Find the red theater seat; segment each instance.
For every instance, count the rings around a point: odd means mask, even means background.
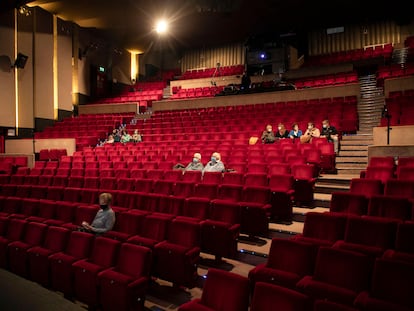
[[[354,193],[350,192],[343,192],[337,191],[331,193],[331,199],[329,211],[332,212],[348,214],[355,215],[367,215],[368,211],[368,203],[369,201],[367,197],[363,194]]]
[[[197,265],[199,260],[200,246],[200,234],[201,228],[199,223],[182,219],[173,219],[169,226],[166,240],[161,242],[154,247],[154,274],[160,278],[171,282],[176,285],[193,288],[196,284],[197,276]]]
[[[91,249],[94,238],[94,235],[88,233],[75,231],[70,233],[69,239],[64,250],[51,255],[49,258],[51,282],[51,288],[61,292],[67,297],[72,297],[73,293],[73,283],[72,264],[74,262],[88,257]]]
[[[5,217],[0,216],[0,220],[3,225],[2,226],[7,228],[5,233],[0,238],[0,267],[4,268],[8,268],[8,253],[7,249],[9,244],[15,241],[18,241],[23,238],[28,222],[22,219],[9,219]]]
[[[261,282],[259,282],[255,285],[250,307],[250,311],[288,310],[291,311],[305,311],[312,310],[312,301],[309,296],[299,292],[296,290],[290,289],[280,286]]]
[[[369,288],[372,267],[371,262],[368,256],[360,253],[329,247],[321,246],[316,257],[315,269],[313,275],[306,276],[297,283],[297,288],[302,292],[310,296],[315,299],[320,299],[327,300],[347,305],[352,306],[355,299],[359,293]]]
[[[42,245],[32,247],[27,251],[28,255],[28,259],[29,275],[30,279],[48,288],[50,284],[50,270],[48,257],[55,253],[60,252],[64,250],[68,241],[70,233],[70,230],[63,228],[64,227],[49,226],[46,233],[46,236]]]
[[[103,271],[98,274],[99,302],[105,310],[137,310],[143,308],[148,286],[152,259],[152,253],[150,249],[142,246],[135,245],[128,243],[123,243],[117,256],[115,266]]]
[[[382,195],[377,195],[371,197],[369,201],[368,210],[368,215],[373,216],[389,218],[397,219],[402,220],[410,220],[412,217],[412,203],[409,199],[402,196]]]
[[[271,219],[276,222],[285,221],[291,222],[293,215],[293,210],[294,188],[294,177],[290,174],[273,174],[269,176],[269,186],[271,194]]]
[[[385,251],[383,257],[392,259],[405,261],[414,262],[414,245],[412,242],[414,238],[414,221],[406,221],[398,224],[397,229],[395,244],[395,246]]]
[[[197,298],[185,303],[178,307],[178,311],[195,311],[199,310],[220,311],[247,311],[249,306],[249,283],[247,278],[232,272],[225,271],[214,268],[209,268],[206,277],[201,298]]]
[[[248,276],[250,281],[253,286],[258,282],[265,282],[275,284],[292,289],[296,289],[296,283],[303,277],[307,275],[312,275],[314,268],[317,251],[317,246],[313,244],[290,239],[278,238],[272,238],[268,259],[266,263],[260,264],[250,270]]]
[[[94,307],[98,306],[99,299],[98,298],[98,291],[97,287],[98,281],[98,276],[99,272],[114,266],[117,257],[121,242],[111,239],[103,237],[96,237],[93,242],[92,250],[89,258],[77,261],[72,264],[73,274],[74,279],[73,283],[75,296],[77,300],[81,301],[89,306]]]

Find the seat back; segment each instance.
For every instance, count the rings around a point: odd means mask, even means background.
[[[201,181],[202,177],[202,172],[200,171],[185,171],[183,175],[182,176],[181,180],[183,181],[187,181],[197,183]]]
[[[365,178],[377,179],[381,180],[382,183],[385,184],[387,180],[394,178],[394,168],[392,167],[386,167],[378,166],[380,167],[373,166],[375,167],[368,166],[366,170]]]
[[[131,277],[136,278],[144,276],[148,277],[149,276],[152,258],[152,251],[148,248],[143,246],[135,245],[131,243],[122,243],[117,257],[116,270],[121,273],[127,275]]]
[[[291,172],[295,180],[309,180],[313,179],[314,175],[314,165],[312,164],[295,164],[291,166]]]
[[[347,221],[347,217],[344,215],[340,215],[327,212],[323,213],[315,212],[308,212],[305,219],[303,231],[303,236],[308,237],[324,240],[332,243],[338,240],[343,239],[345,232],[346,225]]]
[[[113,266],[115,258],[116,258],[118,250],[121,244],[119,241],[112,239],[104,237],[96,237],[94,240],[91,254],[89,258],[89,261],[102,267],[108,267]]]
[[[232,224],[241,224],[241,206],[236,202],[227,202],[219,200],[214,200],[211,202],[210,219],[227,223]]]
[[[85,221],[91,224],[95,216],[99,209],[96,205],[81,205],[77,207],[76,206],[75,218],[73,223],[80,226],[81,225],[83,221]]]
[[[211,184],[220,184],[222,181],[223,177],[223,173],[219,172],[204,172],[203,176],[202,177],[202,183]]]
[[[70,234],[70,230],[62,227],[54,226],[49,226],[47,230],[46,236],[43,244],[44,248],[48,249],[54,252],[58,252],[64,250],[68,241]]]
[[[137,178],[135,182],[135,191],[144,193],[148,193],[152,192],[153,186],[154,181],[151,179],[147,179]]]
[[[356,215],[366,215],[368,211],[368,200],[366,196],[362,194],[358,194],[349,192],[342,192],[338,191],[336,192],[332,192],[330,206],[330,212],[334,212],[341,213]]]
[[[246,173],[244,177],[244,185],[247,186],[268,186],[268,178],[267,174],[263,173]]]
[[[94,238],[94,235],[84,232],[74,231],[70,233],[69,240],[65,250],[65,253],[77,259],[84,258],[88,257],[91,249]]]
[[[28,222],[24,220],[20,219],[10,219],[7,227],[6,238],[11,241],[13,241],[20,240],[23,236],[25,232]]]
[[[181,181],[176,181],[173,187],[173,195],[176,197],[185,197],[183,198],[189,197],[194,195],[194,190],[195,186],[193,182]]]
[[[210,217],[210,213],[211,203],[209,198],[197,197],[189,197],[184,200],[183,209],[183,216],[191,217],[194,218],[202,220],[207,219]]]
[[[372,267],[371,265],[371,261],[368,255],[346,250],[336,248],[321,246],[319,249],[316,260],[314,274],[314,278],[319,281],[358,292],[368,289],[370,284]]]
[[[270,202],[270,191],[269,187],[263,186],[244,186],[242,192],[242,194],[241,201],[246,202],[251,202],[263,204],[269,204]]]
[[[407,307],[408,308],[414,308],[414,301],[412,297],[412,281],[414,278],[414,263],[389,260],[381,258],[377,258],[374,265],[373,272],[373,278],[371,284],[371,294],[376,298]]]
[[[155,214],[150,214],[145,217],[145,218],[141,232],[141,235],[147,238],[149,238],[153,239],[157,241],[161,241],[165,239],[166,237],[167,230],[169,223],[171,220],[171,218]]]
[[[414,242],[413,244],[414,236],[414,222],[410,221],[409,222],[405,221],[407,222],[402,222],[398,224],[397,231],[396,235],[395,248],[397,251],[409,253],[414,254]]]
[[[304,311],[311,310],[312,303],[310,298],[306,295],[297,291],[280,286],[272,284],[261,282],[257,282],[255,285],[252,299],[251,304],[250,311],[264,311],[275,310]]]
[[[46,224],[34,222],[29,222],[26,226],[24,236],[22,240],[23,242],[28,244],[29,245],[41,245],[45,236],[48,227]]]
[[[228,184],[224,184],[224,183],[220,185],[219,184],[217,198],[218,199],[236,202],[240,201],[243,187],[242,185]]]
[[[317,246],[313,244],[290,239],[278,238],[273,238],[270,246],[269,255],[266,265],[267,267],[290,272],[295,273],[300,276],[311,275],[313,274],[317,252]]]
[[[170,195],[174,192],[173,191],[174,182],[170,181],[160,180],[156,180],[154,183],[153,187],[152,192],[158,194]]]
[[[393,156],[372,156],[369,161],[368,166],[375,167],[387,167],[394,168],[395,164],[395,161]]]
[[[391,219],[367,216],[360,217],[357,216],[353,217],[349,217],[346,228],[344,239],[345,242],[359,244],[368,246],[379,247],[383,249],[394,248],[396,234],[398,221]]]
[[[410,200],[406,198],[402,197],[393,196],[385,195],[379,195],[370,197],[368,208],[368,215],[381,217],[392,218],[403,220],[410,220],[412,215],[412,204]]]
[[[290,190],[293,190],[294,186],[294,180],[293,175],[289,174],[274,174],[269,176],[269,187],[272,192],[286,192]]]
[[[218,189],[218,185],[220,184],[212,184],[202,183],[200,184],[196,184],[194,190],[194,197],[205,198],[213,199],[217,197]]]
[[[241,311],[247,311],[249,302],[249,283],[248,278],[235,273],[221,270],[214,268],[209,268],[206,281],[202,291],[201,303],[212,310]]]
[[[201,228],[199,222],[188,221],[180,219],[173,219],[170,224],[168,230],[167,240],[171,243],[176,244],[187,247],[193,247],[200,246],[200,238]]]
[[[385,183],[384,194],[387,195],[391,195],[408,198],[414,198],[414,180],[406,180],[394,179],[390,179]]]
[[[378,195],[383,194],[383,187],[382,183],[380,179],[366,178],[352,178],[350,184],[350,191],[351,193],[364,195],[367,197],[371,197],[373,195]]]

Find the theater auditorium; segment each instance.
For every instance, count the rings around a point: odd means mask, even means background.
[[[414,311],[414,20],[407,1],[346,1],[188,0],[99,0],[1,0],[0,7],[0,310],[21,310],[266,311]]]

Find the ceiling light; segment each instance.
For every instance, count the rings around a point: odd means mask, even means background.
[[[161,20],[157,22],[156,25],[155,29],[157,33],[162,34],[167,32],[168,28],[168,24],[165,20]]]

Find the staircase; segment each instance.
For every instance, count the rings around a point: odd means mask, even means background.
[[[368,146],[373,144],[372,128],[380,124],[382,111],[385,101],[383,90],[381,87],[377,87],[376,74],[369,74],[359,77],[360,87],[360,92],[361,96],[358,104],[359,130],[356,135],[348,135],[342,137],[340,151],[336,159],[336,167],[339,175],[359,175],[360,171],[366,168],[368,161]]]
[[[163,99],[162,97],[163,101],[165,99],[169,99],[171,96],[171,89],[170,85],[167,85],[163,90]]]

